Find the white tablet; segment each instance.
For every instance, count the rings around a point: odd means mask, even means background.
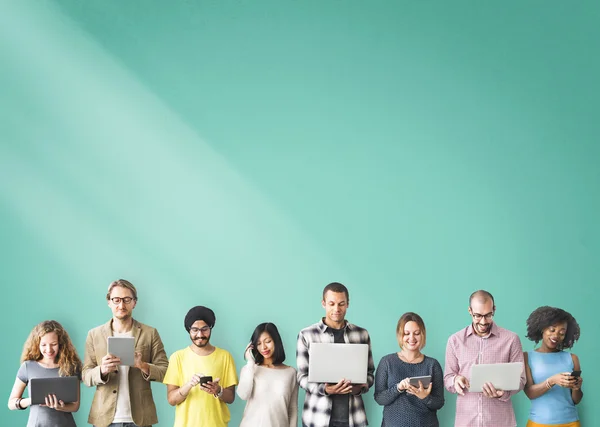
[[[520,386],[520,380],[523,369],[523,362],[514,362],[512,363],[480,364],[473,365],[471,369],[469,392],[482,392],[484,383],[491,382],[496,389],[509,391],[514,390],[518,390]]]
[[[368,344],[327,343],[311,343],[309,350],[309,364],[308,381],[320,383],[337,383],[343,379],[349,380],[354,384],[363,384],[367,382],[368,355]]]
[[[67,403],[77,402],[79,394],[79,379],[75,376],[71,376],[69,377],[35,378],[32,378],[29,385],[30,389],[31,404],[34,405],[45,404],[45,397],[52,394],[56,395],[57,399]]]
[[[134,337],[120,337],[108,336],[108,353],[114,356],[119,357],[121,361],[121,365],[132,366],[134,365]]]

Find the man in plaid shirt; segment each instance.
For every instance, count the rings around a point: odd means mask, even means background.
[[[326,316],[317,323],[300,331],[297,343],[297,365],[299,386],[306,390],[302,419],[303,427],[362,427],[368,425],[364,404],[360,395],[367,392],[374,382],[374,365],[371,350],[369,334],[366,330],[350,323],[344,319],[349,303],[349,296],[347,288],[342,283],[332,282],[324,288],[322,303]],[[308,382],[309,354],[310,344],[314,342],[321,343],[361,343],[369,345],[367,375],[367,384],[352,384],[346,380],[342,380],[336,384]]]

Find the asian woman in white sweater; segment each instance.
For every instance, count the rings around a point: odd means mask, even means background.
[[[297,427],[297,406],[298,390],[297,377],[295,368],[285,365],[285,353],[282,341],[276,326],[272,323],[262,323],[256,327],[245,352],[247,363],[241,370],[237,393],[240,398],[247,401],[240,427]]]

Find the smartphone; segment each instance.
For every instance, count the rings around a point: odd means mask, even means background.
[[[581,370],[575,370],[573,371],[572,371],[570,375],[574,377],[580,377],[581,373]]]
[[[212,382],[212,376],[203,376],[201,377],[200,378],[200,383],[198,384],[202,385],[206,384],[208,382]]]

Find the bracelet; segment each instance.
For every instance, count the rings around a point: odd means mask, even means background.
[[[549,379],[546,379],[546,380],[545,384],[548,390],[549,390],[553,387],[552,386],[551,384],[550,386]]]
[[[23,398],[17,398],[15,401],[15,405],[16,409],[20,410],[24,410],[27,408],[23,408],[20,404],[20,403],[22,399]]]
[[[185,399],[187,397],[185,396],[181,393],[181,388],[178,388],[178,394]]]
[[[220,388],[219,392],[213,395],[217,399],[221,397],[223,393],[223,387],[220,386]]]

